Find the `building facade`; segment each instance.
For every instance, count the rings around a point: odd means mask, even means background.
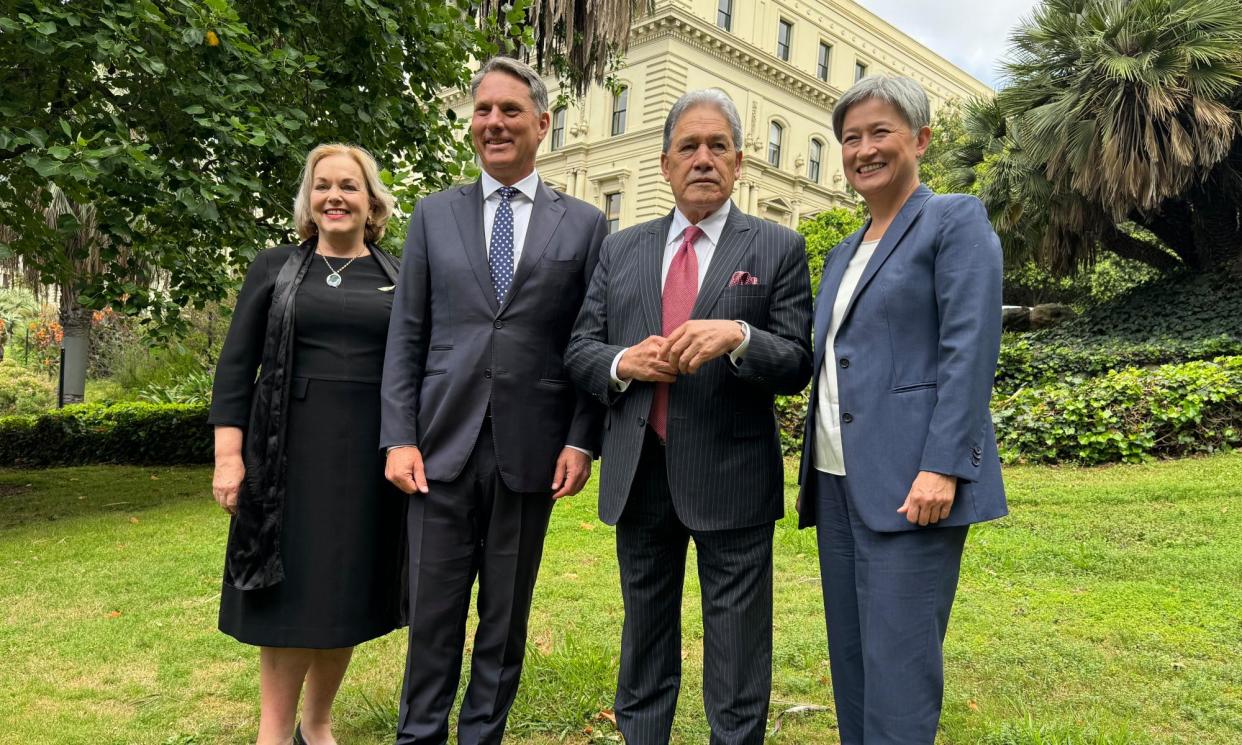
[[[928,92],[934,111],[948,101],[993,93],[991,89],[851,0],[656,0],[654,12],[636,20],[623,66],[615,72],[621,88],[615,92],[595,85],[584,98],[553,109],[551,131],[541,147],[537,165],[542,178],[556,188],[600,207],[614,230],[664,215],[673,207],[673,197],[659,167],[663,122],[673,102],[686,90],[715,87],[729,94],[742,116],[744,160],[732,199],[745,211],[791,227],[825,209],[854,203],[842,173],[840,148],[831,130],[831,110],[840,95],[862,76],[875,73],[902,74],[918,80]],[[448,102],[467,122],[470,112],[469,97],[458,95]],[[549,79],[549,89],[555,102],[559,86]]]

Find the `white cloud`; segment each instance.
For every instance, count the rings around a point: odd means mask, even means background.
[[[939,2],[918,3],[907,0],[855,0],[861,5],[989,85],[996,87],[1001,79],[999,64],[1007,49],[1009,36],[1020,20],[1030,16],[1038,0],[951,0]]]

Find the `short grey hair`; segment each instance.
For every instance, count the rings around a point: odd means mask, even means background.
[[[539,74],[530,66],[516,59],[502,56],[497,56],[487,60],[471,79],[470,91],[472,98],[477,95],[477,91],[484,77],[491,72],[501,72],[515,77],[526,84],[529,89],[531,99],[536,109],[536,115],[541,115],[547,111],[549,107],[548,91]]]
[[[880,75],[873,75],[859,80],[842,95],[833,108],[832,121],[834,135],[840,143],[845,116],[850,107],[868,100],[876,99],[892,105],[916,133],[924,127],[929,126],[931,121],[929,100],[925,91],[919,83],[909,77]]]
[[[742,130],[740,116],[734,103],[727,94],[715,88],[690,91],[684,94],[673,104],[664,124],[662,152],[668,153],[671,143],[672,133],[678,121],[687,110],[702,105],[715,106],[725,118],[729,126],[735,150],[742,150]]]

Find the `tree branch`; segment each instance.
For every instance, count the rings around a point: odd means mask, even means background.
[[[1185,265],[1175,257],[1152,243],[1138,239],[1120,230],[1114,226],[1110,225],[1103,230],[1100,239],[1100,246],[1122,258],[1134,260],[1148,265],[1164,273],[1168,273],[1183,267]]]

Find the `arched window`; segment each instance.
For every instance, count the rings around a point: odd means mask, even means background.
[[[555,109],[552,114],[550,145],[550,150],[554,151],[559,149],[564,146],[566,112],[566,108],[562,106]]]
[[[768,161],[772,166],[780,167],[782,145],[784,128],[780,123],[773,121],[770,126],[770,132],[768,148]]]
[[[807,178],[816,184],[820,182],[821,165],[824,145],[820,139],[816,138],[810,139],[807,173]]]
[[[628,106],[628,96],[629,92],[628,87],[620,89],[614,96],[613,101],[611,121],[611,135],[616,136],[624,133],[626,126],[626,117]]]

